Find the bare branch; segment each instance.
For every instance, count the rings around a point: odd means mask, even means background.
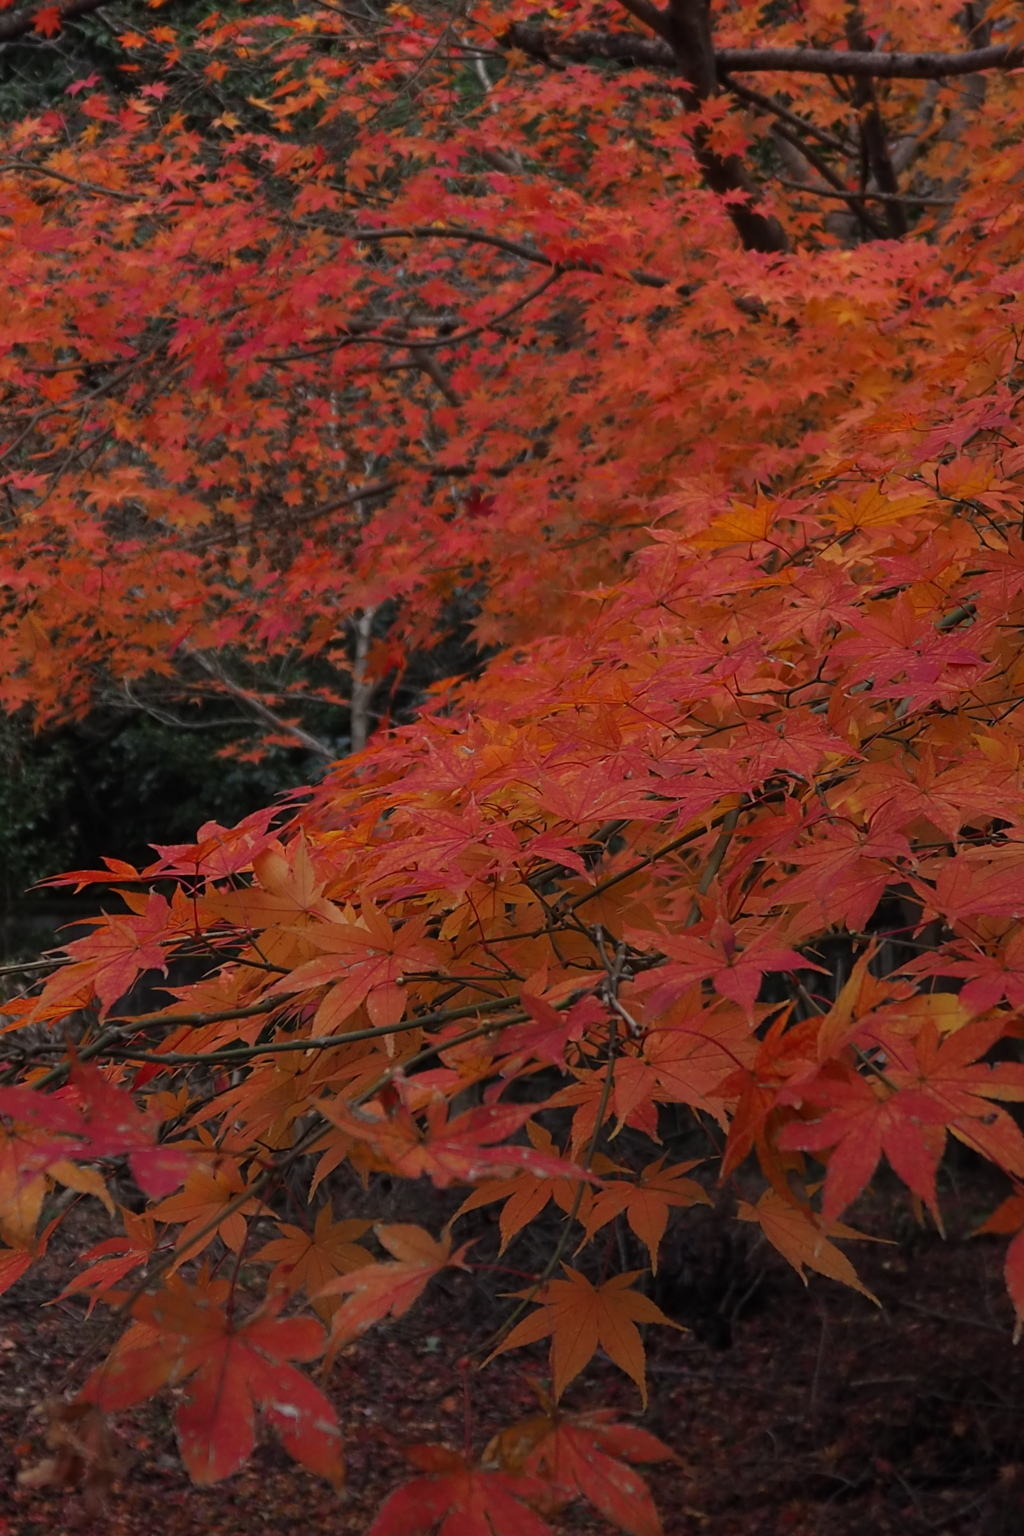
[[[60,172],[41,166],[15,159],[0,163],[0,172],[13,171],[53,179],[87,192],[127,201],[138,202],[139,194],[76,179]]]
[[[436,358],[428,351],[418,351],[413,354],[413,366],[427,376],[452,407],[459,408],[462,402]]]
[[[218,662],[204,652],[187,647],[182,647],[226,692],[236,699],[248,712],[276,731],[290,735],[310,752],[328,762],[336,761],[338,753],[298,725],[285,720],[268,707],[259,696],[243,688],[229,677]]]
[[[310,523],[371,498],[387,494],[396,489],[400,482],[394,479],[368,483],[356,491],[325,505],[289,513],[287,528],[289,532],[297,525]],[[219,533],[204,535],[189,541],[188,548],[192,551],[201,551],[222,544],[240,542],[258,531],[254,523],[245,523],[230,535]]]
[[[366,607],[354,621],[355,639],[355,652],[353,664],[350,713],[351,721],[350,729],[352,752],[360,752],[365,748],[369,733],[369,709],[372,687],[366,676],[374,613],[374,607]]]
[[[908,225],[905,209],[897,199],[900,189],[896,173],[891,159],[886,128],[879,108],[873,79],[858,77],[853,81],[853,100],[858,110],[861,135],[874,186],[881,192],[888,195],[885,208],[888,231],[893,238],[899,238],[907,233]],[[847,37],[851,50],[872,51],[871,40],[866,31],[863,14],[855,0],[847,10]]]
[[[838,175],[811,147],[803,143],[781,123],[774,123],[771,130],[772,136],[796,152],[794,158],[813,169],[829,185],[824,189],[804,180],[791,181],[781,177],[776,178],[779,184],[813,193],[820,190],[823,195],[832,195],[846,198],[865,229],[878,238],[884,238],[887,232],[885,228],[865,207],[862,194],[858,192],[849,192]],[[798,165],[798,174],[802,174],[802,167]]]

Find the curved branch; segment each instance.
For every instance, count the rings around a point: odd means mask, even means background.
[[[534,247],[483,231],[459,226],[426,225],[349,230],[350,237],[360,243],[394,239],[417,239],[440,238],[483,244],[540,265],[565,272],[587,272],[602,275],[604,270],[599,264],[553,258]],[[670,279],[634,270],[627,275],[640,286],[659,288],[671,286]]]

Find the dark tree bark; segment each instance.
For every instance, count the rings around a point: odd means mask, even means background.
[[[710,0],[670,0],[666,9],[660,11],[648,0],[621,0],[629,11],[659,34],[669,48],[673,69],[684,80],[683,99],[691,111],[718,94],[719,86],[710,21]],[[705,183],[718,194],[743,193],[746,201],[729,203],[728,212],[745,248],[766,253],[781,253],[789,250],[788,238],[778,220],[757,210],[757,188],[738,155],[722,156],[711,147],[706,131],[700,128],[691,137],[695,155]]]
[[[806,73],[879,79],[939,79],[1024,66],[1024,50],[997,45],[955,53],[860,51],[803,48],[715,49],[715,69],[722,72]],[[671,67],[675,61],[672,49],[666,41],[624,33],[578,32],[564,38],[551,28],[513,24],[502,41],[536,57],[583,61],[604,58],[647,67]]]

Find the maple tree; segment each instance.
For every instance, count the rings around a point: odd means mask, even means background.
[[[4,306],[0,704],[47,727],[115,692],[164,715],[221,700],[251,718],[262,745],[297,741],[331,765],[309,792],[133,864],[61,877],[117,906],[57,952],[38,985],[6,1004],[0,1112],[0,1287],[28,1275],[62,1217],[55,1186],[104,1202],[124,1230],[94,1247],[64,1290],[127,1325],[51,1424],[51,1457],[28,1484],[115,1475],[105,1416],[181,1383],[176,1422],[184,1462],[198,1482],[227,1476],[247,1458],[261,1418],[306,1467],[339,1480],[343,1450],[332,1404],[300,1364],[334,1364],[364,1331],[411,1312],[436,1277],[477,1263],[459,1221],[496,1204],[503,1252],[534,1222],[560,1222],[542,1266],[510,1283],[506,1322],[477,1358],[550,1340],[551,1396],[483,1450],[408,1447],[416,1477],[383,1505],[374,1532],[536,1533],[577,1497],[637,1536],[660,1529],[637,1463],[670,1454],[644,1429],[560,1401],[600,1348],[645,1392],[643,1326],[668,1322],[648,1290],[671,1214],[720,1196],[794,1266],[867,1291],[841,1244],[863,1235],[841,1220],[884,1160],[921,1209],[942,1223],[937,1173],[951,1137],[996,1167],[1010,1187],[985,1230],[1019,1235],[1024,1183],[1021,920],[1024,893],[1021,215],[1024,31],[1009,4],[780,5],[584,0],[539,14],[522,0],[355,10],[304,0],[288,10],[209,16],[192,31],[139,11],[126,24],[121,98],[85,76],[53,107],[5,127],[0,171]],[[336,1218],[330,1177],[339,1167],[463,1192],[446,1228]],[[408,662],[466,620],[480,656],[475,674],[434,687],[411,722],[390,723],[388,694]],[[701,1167],[662,1149],[666,1113],[683,1111],[708,1133]],[[0,18],[0,37],[53,32],[92,0]],[[343,717],[355,753],[342,762],[310,729],[309,706]],[[1009,1297],[1024,1318],[1024,1247],[1014,1235],[1006,1256]],[[131,1008],[132,986],[156,976],[170,999],[153,1013]],[[124,1161],[146,1208],[121,1209],[110,1188]],[[634,1259],[609,1273],[608,1228]],[[298,1219],[288,1196],[297,1170],[311,1208]],[[261,1296],[238,1276],[267,1265]]]

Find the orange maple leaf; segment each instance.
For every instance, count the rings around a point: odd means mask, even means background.
[[[230,1209],[246,1187],[235,1164],[223,1163],[212,1171],[198,1170],[188,1178],[182,1191],[150,1207],[149,1213],[155,1220],[166,1223],[184,1223],[175,1243],[179,1251],[177,1264],[196,1257],[218,1235],[233,1252],[240,1252],[249,1227],[245,1217],[258,1209],[259,1203],[255,1195],[234,1209]]]
[[[646,1166],[635,1183],[624,1179],[609,1180],[595,1196],[584,1221],[585,1241],[589,1241],[598,1230],[624,1212],[630,1227],[650,1252],[652,1273],[657,1271],[658,1251],[666,1229],[670,1208],[691,1206],[696,1203],[711,1204],[711,1199],[699,1183],[683,1176],[697,1164],[693,1161],[663,1167],[666,1158],[660,1157]]]
[[[320,1288],[314,1299],[349,1296],[332,1317],[328,1364],[332,1361],[339,1350],[386,1316],[402,1317],[420,1296],[430,1280],[447,1267],[466,1268],[463,1259],[471,1244],[465,1244],[452,1253],[450,1231],[446,1229],[439,1241],[433,1239],[422,1227],[406,1224],[376,1226],[375,1231],[379,1241],[393,1256],[394,1262],[373,1263],[332,1279]]]
[[[861,1283],[851,1262],[829,1239],[830,1235],[850,1239],[860,1238],[864,1235],[840,1223],[831,1223],[826,1231],[817,1224],[810,1213],[780,1197],[777,1192],[768,1188],[755,1206],[740,1200],[738,1207],[739,1219],[758,1223],[768,1241],[786,1258],[806,1284],[806,1268],[838,1281],[860,1292],[878,1305],[877,1298]]]
[[[424,937],[425,920],[413,919],[395,928],[369,900],[362,901],[359,922],[317,922],[301,928],[302,938],[326,953],[300,965],[271,989],[271,993],[304,991],[327,984],[330,988],[319,1005],[315,1022],[318,1032],[332,1033],[365,1002],[372,1025],[383,1028],[401,1022],[408,997],[399,982],[405,971],[434,966],[438,957],[437,943]]]
[[[331,1205],[327,1202],[318,1213],[312,1232],[289,1224],[280,1224],[281,1237],[271,1240],[253,1255],[253,1261],[273,1261],[275,1265],[268,1280],[268,1290],[281,1286],[289,1295],[303,1287],[309,1296],[316,1296],[329,1281],[339,1274],[348,1273],[374,1263],[372,1255],[355,1241],[373,1226],[371,1221],[354,1219],[334,1223]],[[335,1308],[320,1299],[312,1304],[320,1315],[327,1321]]]
[[[640,1272],[622,1273],[596,1287],[581,1273],[563,1264],[567,1279],[549,1281],[539,1290],[517,1293],[538,1303],[538,1310],[519,1322],[488,1358],[551,1336],[550,1358],[554,1393],[556,1401],[600,1347],[637,1383],[646,1407],[645,1353],[636,1322],[658,1323],[677,1328],[648,1297],[629,1289]]]

